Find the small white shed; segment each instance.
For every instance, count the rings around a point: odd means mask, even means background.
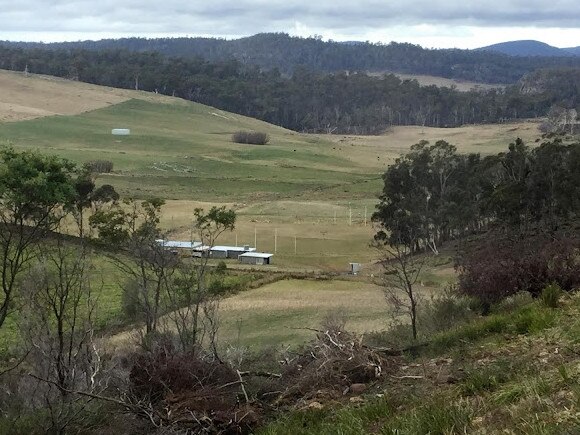
[[[269,253],[247,252],[238,256],[239,261],[244,264],[263,265],[267,265],[271,264],[271,257],[273,257],[273,254]]]

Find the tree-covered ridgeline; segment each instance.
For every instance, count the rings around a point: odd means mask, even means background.
[[[580,57],[514,57],[488,51],[449,49],[426,49],[414,44],[392,42],[388,44],[364,42],[348,43],[325,41],[318,37],[303,38],[281,33],[262,33],[250,37],[231,40],[208,38],[129,38],[44,44],[40,43],[8,43],[18,47],[51,49],[126,50],[133,52],[158,52],[168,56],[188,58],[197,56],[212,62],[236,60],[246,65],[254,65],[263,70],[278,70],[290,76],[299,67],[325,73],[349,71],[395,72],[413,74],[422,74],[487,83],[504,84],[513,84],[525,74],[541,68],[564,67],[580,67]]]
[[[267,71],[235,61],[211,62],[198,58],[183,58],[167,57],[154,52],[142,53],[116,50],[100,51],[69,49],[54,50],[0,47],[0,68],[10,70],[52,75],[95,84],[121,88],[145,90],[183,98],[262,120],[297,131],[309,132],[365,134],[379,134],[394,125],[413,125],[451,127],[474,123],[496,123],[515,119],[545,116],[554,104],[576,109],[580,104],[580,69],[562,69],[555,71],[542,71],[525,77],[525,83],[503,89],[461,92],[451,88],[419,85],[416,80],[403,80],[391,74],[375,77],[362,73],[340,73],[330,74],[314,72],[301,68],[296,69],[291,77],[286,77],[276,70]],[[548,80],[557,72],[559,80]]]

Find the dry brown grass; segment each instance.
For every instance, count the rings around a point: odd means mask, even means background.
[[[167,97],[152,93],[125,90],[100,86],[48,76],[1,70],[0,72],[0,122],[11,122],[55,115],[74,115],[116,104],[134,98],[175,104],[179,99]]]
[[[444,140],[456,146],[461,153],[477,152],[483,154],[493,154],[506,150],[509,143],[519,137],[532,146],[535,140],[540,138],[541,134],[538,128],[541,120],[531,120],[502,124],[467,125],[455,128],[443,128],[412,126],[402,126],[394,127],[383,135],[375,136],[331,135],[321,136],[337,143],[336,150],[340,155],[358,164],[381,171],[396,158],[408,151],[412,145],[424,140],[434,143],[438,140]]]
[[[488,84],[447,78],[427,75],[419,75],[396,73],[392,73],[402,80],[417,80],[421,86],[427,86],[434,85],[438,87],[455,87],[458,91],[465,92],[472,90],[485,90],[497,88],[502,88],[506,85]],[[372,76],[381,76],[385,73],[368,73]]]
[[[455,87],[458,91],[465,92],[472,90],[485,90],[502,88],[506,85],[480,83],[469,81],[426,75],[419,75],[403,74],[397,73],[396,75],[403,80],[412,80],[414,79],[418,81],[420,85],[425,86],[434,85],[438,87]]]

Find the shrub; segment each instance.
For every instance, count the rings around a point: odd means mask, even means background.
[[[193,391],[203,397],[212,397],[206,394],[216,388],[238,380],[234,371],[225,365],[211,361],[207,361],[193,354],[178,352],[169,344],[165,346],[160,345],[151,352],[144,353],[136,356],[130,372],[131,387],[136,396],[147,400],[153,403],[157,403],[167,395]],[[233,392],[233,397],[228,397],[235,404],[237,388],[229,388],[228,392]],[[222,394],[215,394],[215,401],[219,402],[225,398]],[[214,409],[220,409],[219,405]]]
[[[446,289],[443,293],[432,298],[419,307],[419,329],[426,335],[447,330],[466,322],[473,317],[473,313],[470,307],[470,301],[466,298],[455,295],[451,289]]]
[[[571,236],[531,235],[515,240],[499,237],[488,237],[478,246],[458,259],[459,281],[459,289],[461,293],[478,299],[487,305],[496,303],[521,291],[528,292],[534,297],[539,297],[547,284],[555,283],[565,290],[570,290],[580,285],[580,264],[578,257],[579,240]]]
[[[129,321],[133,321],[140,320],[141,316],[141,311],[139,299],[139,286],[136,280],[130,279],[125,282],[122,288],[122,309],[125,316]]]
[[[515,311],[523,307],[532,303],[533,299],[530,293],[526,292],[519,292],[515,294],[506,298],[494,307],[494,311],[502,313],[507,313]]]
[[[214,273],[221,276],[225,275],[227,271],[227,264],[225,263],[226,262],[222,260],[220,261],[219,261],[214,270]]]
[[[561,287],[557,283],[553,283],[546,286],[542,291],[540,298],[544,304],[548,307],[553,308],[557,308],[562,292]]]
[[[267,133],[250,131],[236,131],[232,136],[232,141],[236,143],[248,144],[263,145],[267,144],[269,142],[270,138]]]
[[[543,310],[538,305],[525,307],[518,312],[513,319],[514,328],[516,333],[523,334],[539,332],[552,326],[555,320],[555,315],[553,311],[544,309]]]
[[[84,168],[93,173],[109,173],[113,171],[113,162],[106,160],[95,160],[84,163]]]

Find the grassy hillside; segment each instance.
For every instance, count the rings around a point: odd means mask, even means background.
[[[45,77],[2,72],[0,78],[8,91],[0,96],[0,103],[36,108],[48,101],[67,109],[39,114],[39,118],[0,123],[0,143],[11,144],[20,149],[34,149],[67,157],[79,163],[96,159],[107,159],[114,163],[114,172],[100,176],[97,182],[113,184],[123,195],[141,198],[159,196],[168,200],[162,224],[173,237],[189,238],[192,209],[198,205],[227,204],[237,210],[239,218],[236,232],[224,235],[221,243],[254,243],[254,236],[260,250],[276,251],[275,264],[292,267],[345,271],[349,261],[370,262],[376,254],[368,246],[372,233],[369,220],[381,188],[381,175],[388,164],[419,141],[446,139],[465,152],[497,153],[518,136],[532,143],[538,135],[536,123],[469,126],[453,129],[410,127],[397,127],[381,136],[307,135],[290,131],[259,121],[183,100],[142,92],[112,89]],[[240,129],[262,131],[270,134],[271,142],[264,146],[233,144],[230,135]],[[111,128],[131,128],[131,137],[111,136]]]
[[[387,376],[361,395],[332,401],[325,401],[322,393],[298,410],[282,416],[257,433],[264,434],[366,434],[370,433],[415,435],[420,434],[577,434],[580,427],[580,396],[578,339],[580,332],[579,312],[580,300],[577,294],[566,299],[558,309],[548,308],[537,302],[512,307],[433,337],[427,346],[414,355],[407,355],[401,360],[397,371]]]
[[[101,181],[115,184],[124,193],[143,197],[154,195],[163,196],[169,199],[228,199],[247,200],[265,196],[291,196],[307,190],[316,190],[359,181],[365,176],[365,169],[338,155],[333,155],[331,147],[322,147],[320,139],[297,135],[283,129],[258,121],[226,113],[198,104],[161,104],[134,99],[110,107],[75,116],[57,116],[0,125],[0,138],[18,147],[38,149],[58,154],[79,162],[104,158],[114,161],[116,173],[102,177]],[[271,137],[271,143],[266,146],[233,144],[230,135],[238,129],[253,129],[267,132]],[[111,127],[131,128],[131,136],[121,138],[111,135]]]

